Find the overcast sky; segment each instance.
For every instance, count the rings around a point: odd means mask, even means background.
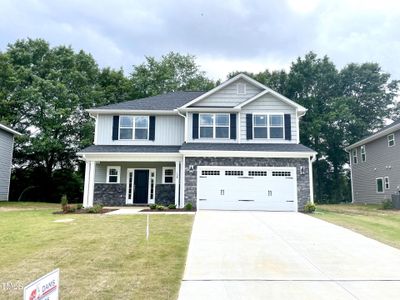
[[[71,45],[76,50],[82,49],[91,53],[101,66],[122,67],[129,73],[132,69],[132,65],[142,63],[146,55],[158,57],[171,51],[196,55],[198,64],[212,78],[225,79],[228,72],[236,70],[244,70],[256,72],[266,69],[288,69],[292,61],[310,51],[314,51],[319,55],[327,55],[340,67],[350,62],[377,62],[396,79],[400,79],[400,1],[371,0],[294,0],[212,1],[124,0],[103,1],[99,0],[60,1],[50,0],[0,0],[0,51],[4,51],[9,43],[21,38],[45,38],[53,46],[61,44]]]

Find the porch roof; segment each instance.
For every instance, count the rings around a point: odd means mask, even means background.
[[[92,145],[82,150],[78,153],[86,154],[87,153],[179,153],[180,146],[164,146],[142,145]]]

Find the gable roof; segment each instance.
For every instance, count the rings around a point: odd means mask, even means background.
[[[400,130],[400,118],[389,125],[386,126],[374,133],[363,138],[357,142],[345,148],[346,150],[350,150],[357,147],[365,144],[382,137],[392,133],[398,130]]]
[[[16,131],[11,128],[0,123],[0,129],[1,129],[14,135],[21,136],[22,136],[22,134]]]
[[[116,110],[144,110],[157,111],[155,110],[164,111],[171,111],[198,97],[205,93],[202,91],[177,91],[150,97],[142,98],[128,101],[89,109],[86,111],[94,113],[99,112],[104,112]]]

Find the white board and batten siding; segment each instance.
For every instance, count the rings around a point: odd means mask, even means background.
[[[238,105],[246,100],[251,98],[260,93],[262,89],[242,79],[240,79],[228,85],[222,89],[202,100],[193,104],[191,107],[232,107]],[[237,84],[245,84],[246,88],[246,94],[237,94]]]
[[[0,201],[7,201],[8,199],[10,179],[12,162],[12,158],[14,138],[13,134],[0,129]]]
[[[113,115],[99,115],[98,118],[97,131],[95,144],[102,145],[173,145],[181,145],[184,141],[184,120],[182,116],[168,115],[156,115],[155,136],[155,141],[143,140],[112,140],[113,120]]]

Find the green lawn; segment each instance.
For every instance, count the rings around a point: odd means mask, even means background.
[[[61,299],[176,299],[184,267],[193,219],[193,215],[150,215],[150,240],[145,241],[146,215],[118,216],[96,215],[83,214],[77,215],[52,215],[53,210],[59,210],[59,205],[23,203],[0,203],[0,284],[8,283],[22,286],[56,268],[60,268]],[[13,299],[22,297],[23,290],[6,290],[0,285],[0,299]],[[72,223],[56,223],[52,221],[66,218],[74,218]]]
[[[400,211],[388,210],[381,210],[379,205],[364,205],[342,204],[336,205],[318,205],[316,212],[313,216],[345,227],[382,242],[400,249]]]

